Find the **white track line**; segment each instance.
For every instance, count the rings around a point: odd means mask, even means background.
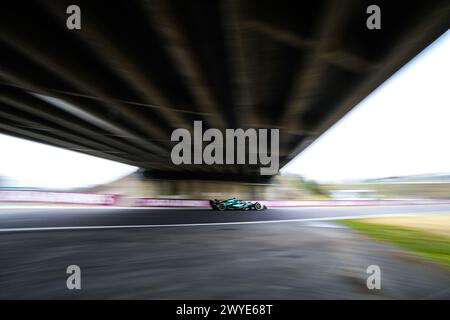
[[[256,221],[232,222],[205,223],[183,224],[170,224],[148,225],[123,225],[101,226],[78,226],[56,227],[42,227],[20,228],[4,228],[0,229],[0,232],[15,232],[38,231],[43,231],[74,230],[72,231],[81,230],[110,229],[126,229],[149,228],[176,227],[187,227],[210,226],[235,225],[265,224],[276,223],[300,222],[315,221],[327,221],[351,219],[361,219],[368,218],[387,217],[410,216],[420,215],[424,213],[411,213],[407,214],[387,214],[365,215],[344,216],[336,217],[309,218],[297,219],[278,220]],[[429,214],[446,214],[441,212],[436,212],[434,213],[426,213]]]

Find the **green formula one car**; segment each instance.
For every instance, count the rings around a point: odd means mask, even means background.
[[[221,211],[228,210],[263,210],[268,208],[264,205],[258,202],[254,202],[242,201],[238,200],[235,198],[231,198],[223,201],[215,199],[214,200],[210,200],[210,204],[213,210],[217,210]]]

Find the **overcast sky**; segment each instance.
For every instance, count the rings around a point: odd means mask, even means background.
[[[281,170],[283,172],[300,174],[308,178],[323,182],[419,174],[430,173],[450,173],[450,31],[447,32],[370,95],[309,147]]]
[[[127,165],[83,154],[41,144],[4,135],[0,135],[0,148],[1,152],[0,161],[0,176],[6,176],[15,180],[12,186],[21,187],[38,187],[54,189],[61,189],[91,186],[109,182],[135,171],[137,168]]]
[[[369,96],[347,115],[284,168],[282,172],[296,173],[321,182],[430,173],[450,172],[450,30]],[[6,176],[16,180],[15,186],[55,188],[72,188],[89,186],[108,182],[135,171],[134,167],[24,140],[0,135],[0,176]]]

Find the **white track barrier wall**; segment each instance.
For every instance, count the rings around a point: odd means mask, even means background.
[[[115,205],[117,202],[119,197],[117,195],[107,194],[81,193],[53,192],[29,190],[0,190],[0,203],[35,203],[58,204],[69,204],[92,205],[99,205],[103,206],[110,205]]]

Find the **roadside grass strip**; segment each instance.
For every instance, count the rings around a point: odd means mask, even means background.
[[[384,220],[385,223],[381,224],[365,220],[353,219],[341,220],[339,222],[364,234],[375,239],[394,244],[407,249],[423,257],[431,259],[450,269],[450,235],[447,237],[420,230],[416,228],[385,224],[387,219]]]

